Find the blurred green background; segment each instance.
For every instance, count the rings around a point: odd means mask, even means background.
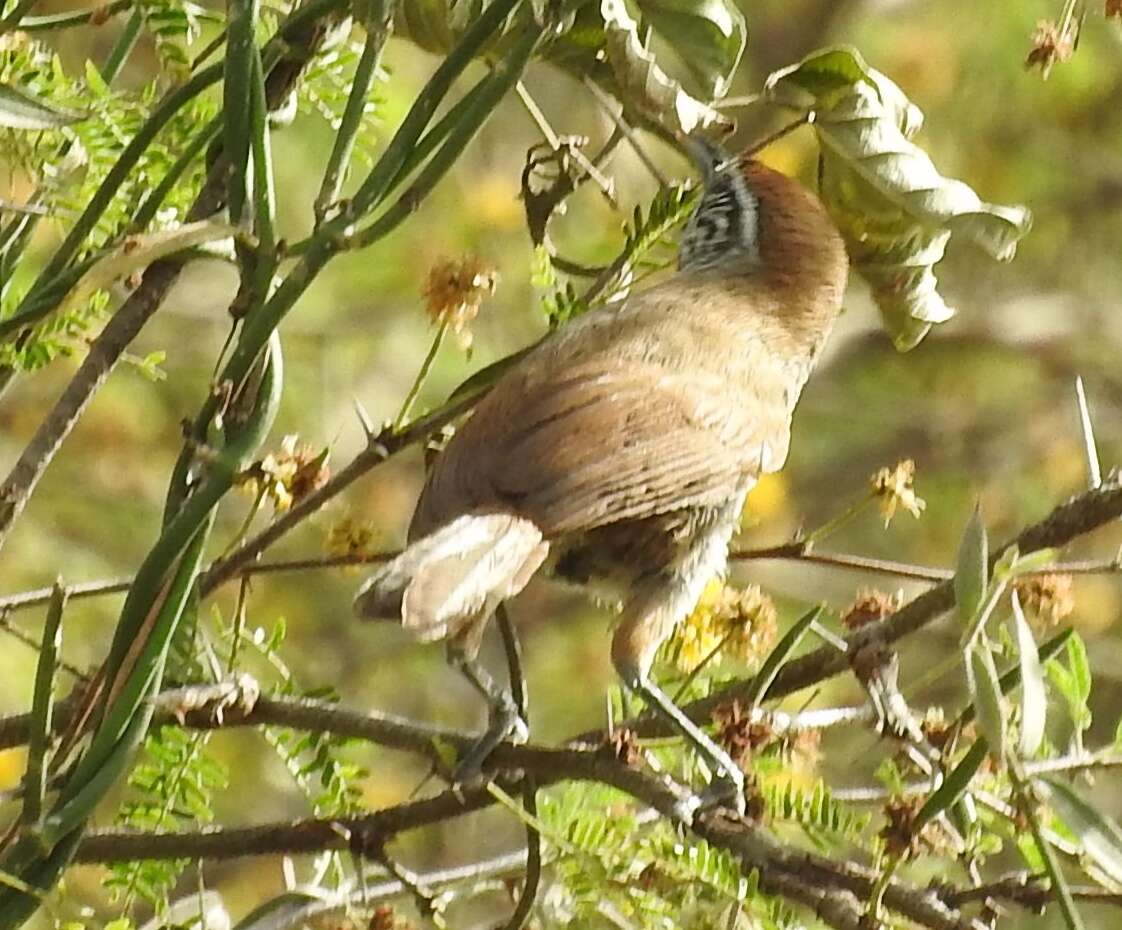
[[[732,94],[752,94],[770,72],[827,43],[847,42],[898,83],[927,116],[919,141],[943,173],[969,182],[985,200],[1029,205],[1036,223],[1011,264],[999,265],[966,246],[953,246],[938,271],[944,296],[960,313],[906,356],[893,350],[860,281],[852,281],[843,318],[797,412],[789,466],[754,492],[744,545],[776,544],[827,520],[864,492],[870,473],[905,457],[916,460],[924,517],[899,516],[886,531],[874,509],[829,540],[825,549],[949,566],[971,507],[980,499],[993,539],[1002,539],[1087,484],[1073,383],[1083,375],[1105,467],[1121,459],[1122,424],[1122,29],[1092,3],[1077,53],[1045,79],[1023,67],[1036,21],[1060,15],[1056,0],[973,2],[744,1],[750,41]],[[475,254],[496,268],[502,280],[475,323],[471,357],[447,341],[417,407],[435,406],[469,373],[529,342],[545,330],[517,186],[525,152],[540,136],[516,99],[505,103],[438,190],[397,234],[371,250],[335,260],[283,326],[287,387],[272,447],[288,432],[330,452],[333,467],[344,465],[363,443],[354,398],[379,422],[395,415],[433,335],[419,293],[427,270],[439,259]],[[129,365],[115,372],[50,468],[9,542],[0,571],[0,593],[131,574],[153,539],[183,421],[206,393],[225,334],[235,272],[217,261],[190,266],[131,352],[167,351],[165,380],[153,382]],[[282,617],[288,631],[282,654],[301,686],[332,684],[348,706],[382,709],[453,726],[478,727],[484,710],[435,649],[414,645],[398,629],[354,623],[349,604],[362,572],[335,570],[262,576],[251,584],[248,622],[269,629]],[[602,723],[611,674],[607,615],[547,583],[536,582],[512,607],[524,639],[534,737],[548,742]],[[269,558],[323,555],[331,526],[346,518],[373,526],[377,549],[399,545],[423,475],[416,449],[377,470],[269,553]],[[233,730],[211,743],[233,770],[231,790],[218,804],[221,823],[247,823],[304,814],[308,805],[258,734]],[[1073,623],[1087,640],[1095,673],[1093,706],[1105,712],[1091,739],[1110,739],[1106,723],[1122,704],[1121,579],[1098,574],[1076,578]],[[611,166],[624,212],[615,214],[594,192],[581,192],[554,231],[561,252],[578,261],[604,261],[619,247],[621,220],[654,193],[655,183],[625,145]],[[311,230],[311,205],[332,135],[315,114],[303,114],[274,137],[282,235],[295,240]],[[776,596],[787,622],[808,602],[821,599],[842,611],[861,587],[896,591],[898,581],[806,565],[759,562],[736,568],[737,581],[757,581]],[[522,838],[510,819],[491,813],[397,844],[412,867],[454,863],[516,846]],[[8,469],[76,366],[63,360],[21,382],[0,402],[0,468]],[[539,64],[525,82],[557,131],[603,138],[611,127],[584,87],[560,72]],[[104,653],[122,599],[115,596],[75,602],[67,611],[64,655],[79,668],[94,666]],[[406,42],[392,40],[375,117],[391,131],[435,61]],[[208,867],[207,874],[237,914],[283,884],[277,861],[252,860]],[[369,767],[363,794],[372,807],[403,800],[424,774],[413,758],[356,748],[354,758]],[[881,750],[873,733],[848,731],[826,738],[823,775],[835,786],[867,783]],[[0,630],[0,714],[28,707],[35,654]],[[804,130],[767,149],[764,160],[812,182],[816,152],[812,133]],[[902,647],[904,683],[956,649],[957,632],[942,629]],[[68,66],[105,55],[119,22],[62,35],[58,45]],[[97,868],[82,868],[68,886],[75,899],[106,907]],[[1122,525],[1075,547],[1070,556],[1111,555],[1122,545]],[[744,110],[735,143],[747,143],[776,124],[777,114]],[[822,689],[818,704],[860,700],[855,682],[844,678]],[[646,145],[667,175],[682,178],[690,167],[649,139]],[[958,692],[960,676],[952,675],[914,698],[918,707]],[[218,540],[229,539],[245,517],[248,497],[225,510]],[[0,752],[0,789],[17,782],[23,756]],[[142,84],[153,65],[150,49],[135,55],[123,79]],[[1118,816],[1122,796],[1105,776],[1094,794]],[[230,621],[236,585],[213,597],[212,609]],[[0,167],[0,195],[18,200],[21,179]],[[40,610],[9,618],[29,632],[39,630]],[[54,234],[47,231],[36,255],[47,254]]]

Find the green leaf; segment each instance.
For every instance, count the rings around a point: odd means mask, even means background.
[[[7,83],[0,83],[0,127],[22,130],[43,130],[56,129],[86,119],[89,114],[59,107]]]
[[[1059,817],[1077,838],[1088,857],[1114,881],[1122,884],[1122,830],[1114,820],[1091,805],[1065,783],[1051,778],[1041,778],[1038,783],[1045,787],[1047,799]]]
[[[1048,566],[1056,560],[1059,554],[1059,550],[1052,548],[1043,548],[1021,556],[1016,551],[1016,547],[1012,546],[1008,551],[1012,551],[1016,555],[1010,564],[1004,565],[1004,555],[1001,563],[995,566],[993,575],[1000,580],[1008,580],[1028,574],[1040,571]]]
[[[909,141],[922,124],[922,114],[888,78],[868,66],[855,50],[839,47],[816,52],[801,62],[770,75],[765,85],[764,96],[782,105],[812,114],[821,149],[821,196],[846,241],[852,263],[869,284],[885,324],[898,349],[905,350],[917,345],[932,325],[946,321],[954,314],[938,293],[933,267],[942,257],[952,233],[967,238],[1001,261],[1013,257],[1017,243],[1032,226],[1028,209],[985,204],[966,183],[942,177],[925,152]]]
[[[1018,648],[1021,685],[1021,711],[1019,753],[1024,758],[1034,756],[1042,743],[1046,718],[1047,702],[1043,671],[1033,634],[1021,607],[1019,597],[1014,589],[1011,597],[1015,634]]]
[[[605,26],[605,54],[614,74],[622,95],[644,115],[674,133],[688,133],[697,128],[729,125],[728,120],[710,106],[687,93],[681,85],[666,74],[640,38],[638,23],[631,16],[623,0],[601,0],[600,8]]]
[[[976,505],[964,531],[958,553],[954,584],[956,607],[959,617],[967,627],[977,618],[983,606],[989,582],[988,571],[988,539],[981,511],[980,505]]]
[[[988,753],[988,741],[984,739],[977,739],[963,758],[947,776],[939,787],[928,798],[917,813],[914,828],[916,832],[944,811],[950,808],[963,796]]]
[[[101,74],[97,66],[88,59],[85,63],[84,76],[88,92],[93,96],[99,99],[104,100],[112,96],[112,90]]]
[[[1016,544],[1011,544],[1001,553],[995,562],[992,573],[993,578],[1000,582],[1006,581],[1014,577],[1014,569],[1020,557],[1019,549]]]
[[[992,654],[983,638],[969,650],[967,669],[967,681],[978,725],[989,746],[990,753],[997,759],[1004,758],[1006,724],[1001,702],[1001,691]]]
[[[1077,696],[1085,705],[1090,696],[1092,685],[1092,679],[1086,647],[1081,637],[1073,635],[1069,641],[1067,647],[1069,667],[1073,677]]]
[[[748,697],[750,706],[756,707],[766,696],[768,690],[783,666],[789,659],[810,627],[821,615],[824,610],[819,604],[802,615],[783,636],[770,653],[752,682]]]
[[[747,29],[743,14],[730,0],[638,0],[638,7],[643,17],[681,59],[683,64],[698,85],[697,90],[710,100],[722,98],[728,91],[731,79],[741,58],[747,39]]]

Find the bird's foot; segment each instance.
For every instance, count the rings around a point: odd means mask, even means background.
[[[458,763],[453,774],[453,784],[459,785],[476,780],[481,776],[483,767],[487,759],[497,746],[505,741],[524,743],[529,739],[529,728],[512,700],[500,700],[491,705],[490,724]]]
[[[745,780],[742,772],[738,768],[730,771],[720,770],[705,789],[698,796],[700,810],[708,810],[716,808],[733,808],[739,816],[744,814],[746,809],[745,792]]]

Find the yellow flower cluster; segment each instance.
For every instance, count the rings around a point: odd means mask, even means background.
[[[719,579],[714,579],[706,587],[695,609],[679,627],[671,643],[671,653],[678,668],[688,673],[711,656],[717,661],[729,656],[750,665],[762,658],[774,643],[777,631],[776,610],[773,601],[754,584],[741,589],[727,586]]]
[[[347,515],[334,523],[328,531],[325,545],[328,553],[333,556],[366,556],[371,554],[375,534],[369,524],[358,522]]]
[[[878,470],[870,479],[873,495],[877,498],[887,528],[899,506],[918,519],[926,506],[926,502],[915,493],[913,486],[916,470],[914,460],[908,459],[897,463],[893,468],[885,467]]]

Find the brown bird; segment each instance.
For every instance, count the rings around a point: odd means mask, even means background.
[[[692,137],[690,144],[703,169],[704,193],[682,236],[676,275],[621,302],[592,311],[551,335],[504,374],[436,461],[412,518],[407,549],[368,580],[356,595],[355,610],[361,617],[397,619],[422,640],[448,640],[450,658],[492,703],[492,726],[470,761],[474,765],[520,722],[510,697],[479,668],[476,657],[485,623],[500,603],[517,594],[543,565],[550,574],[623,604],[612,642],[612,660],[624,683],[673,724],[739,792],[743,777],[732,760],[649,679],[652,662],[660,645],[693,608],[707,582],[726,567],[727,548],[748,494],[761,474],[779,470],[787,457],[793,409],[841,306],[848,264],[842,240],[817,198],[797,182],[749,158],[729,159],[714,145]]]

